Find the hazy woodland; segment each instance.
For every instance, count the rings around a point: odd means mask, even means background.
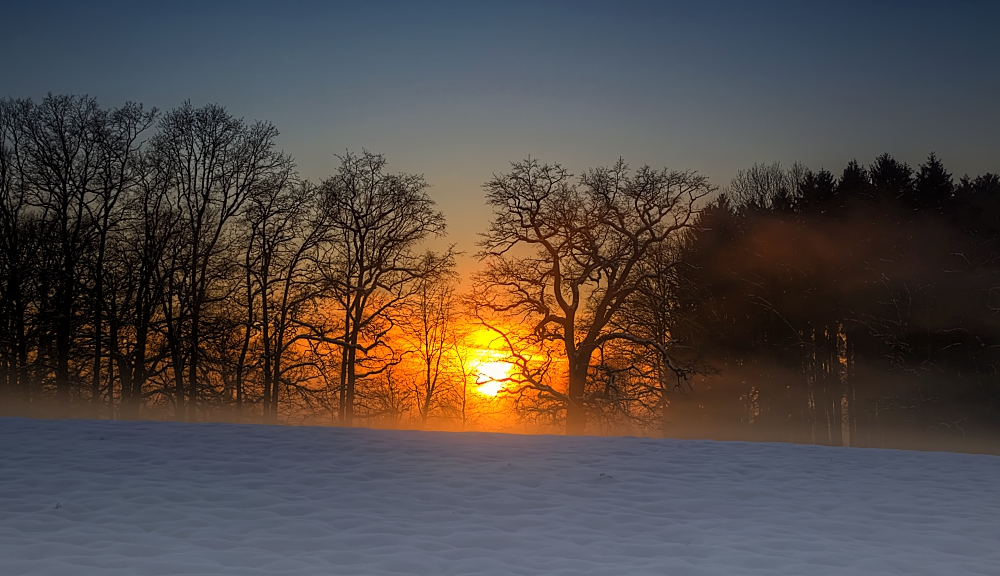
[[[278,129],[267,121],[245,121],[218,104],[161,111],[133,103],[108,108],[88,96],[52,95],[40,100],[5,98],[0,111],[0,412],[19,415],[201,420],[764,439],[843,445],[920,445],[989,451],[1000,420],[1000,260],[1000,178],[995,174],[953,176],[933,153],[915,169],[887,154],[831,172],[799,165],[753,165],[719,188],[698,172],[616,163],[572,173],[562,164],[500,158],[480,191],[493,213],[477,246],[448,246],[445,221],[422,175],[392,172],[385,156],[364,150],[336,156],[325,179],[311,182],[298,176],[293,158],[280,151]],[[481,266],[471,277],[459,278],[454,261],[460,252],[476,254]]]

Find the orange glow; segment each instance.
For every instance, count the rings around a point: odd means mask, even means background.
[[[506,354],[494,348],[496,336],[485,330],[479,330],[473,334],[466,349],[467,353],[465,363],[467,372],[475,378],[476,391],[484,396],[495,397],[503,391],[512,374],[514,365],[504,360]]]
[[[486,357],[473,365],[473,372],[476,376],[477,390],[480,393],[487,396],[495,396],[505,387],[505,380],[509,378],[514,366],[508,362],[500,361],[489,361],[488,357],[492,351],[482,351],[486,353],[480,356]]]

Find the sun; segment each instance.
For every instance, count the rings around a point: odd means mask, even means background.
[[[477,393],[489,397],[495,397],[504,392],[515,371],[515,365],[505,360],[509,357],[502,347],[502,342],[492,330],[480,329],[471,330],[464,345],[462,359],[465,369],[465,373],[474,379],[474,388]]]
[[[510,375],[513,368],[512,364],[502,361],[483,359],[485,360],[474,363],[474,374],[476,375],[477,391],[482,394],[488,396],[495,396],[503,390],[505,385],[505,381]],[[488,353],[492,351],[483,351]],[[490,354],[484,354],[485,357]]]

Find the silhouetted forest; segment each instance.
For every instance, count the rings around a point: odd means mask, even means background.
[[[866,167],[853,160],[839,174],[797,166],[759,165],[740,172],[722,195],[705,207],[685,243],[679,286],[676,336],[684,340],[729,382],[727,401],[738,400],[737,415],[744,424],[798,431],[796,440],[867,445],[874,431],[902,426],[912,430],[946,430],[960,434],[994,428],[1000,421],[1000,380],[997,373],[1000,352],[1000,178],[995,173],[955,179],[933,153],[916,170],[884,153]]]
[[[526,159],[483,184],[494,217],[480,243],[481,268],[464,291],[455,272],[455,250],[430,251],[424,244],[445,233],[445,222],[420,175],[389,172],[384,156],[367,152],[337,156],[329,177],[315,184],[299,178],[292,159],[277,148],[277,129],[267,122],[247,123],[215,105],[156,111],[133,103],[105,109],[90,97],[51,95],[42,100],[0,100],[0,406],[3,413],[387,425],[496,429],[502,421],[581,432],[694,434],[697,422],[743,430],[779,430],[774,439],[857,445],[879,444],[872,434],[896,426],[961,435],[994,431],[1000,422],[1000,176],[953,177],[933,153],[915,170],[885,153],[867,166],[852,161],[840,174],[776,165],[753,165],[718,192],[699,174],[615,163],[573,176],[561,166]]]
[[[387,173],[384,157],[367,152],[340,156],[334,174],[316,185],[297,178],[292,159],[276,148],[276,127],[266,122],[246,123],[215,104],[197,108],[188,103],[162,114],[133,103],[106,110],[90,97],[50,95],[40,102],[8,99],[0,102],[0,311],[0,395],[6,412],[117,417],[232,418],[271,421],[330,420],[351,424],[357,407],[369,418],[399,413],[391,392],[356,395],[357,382],[380,374],[385,382],[401,358],[385,339],[403,305],[454,265],[452,253],[417,252],[419,242],[444,230],[444,219],[424,192],[427,185],[421,176]]]

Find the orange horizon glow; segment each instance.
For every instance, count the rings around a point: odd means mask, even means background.
[[[514,369],[514,365],[504,360],[506,354],[495,348],[496,336],[488,330],[479,329],[475,331],[470,338],[469,345],[465,347],[468,353],[465,362],[467,372],[475,378],[475,392],[488,397],[495,397],[504,391]]]

